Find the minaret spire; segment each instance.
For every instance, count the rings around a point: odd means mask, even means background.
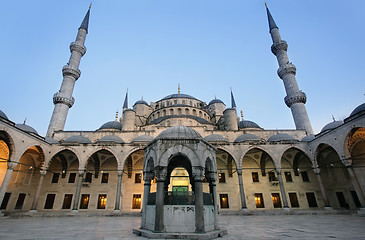
[[[306,100],[306,96],[304,92],[300,91],[295,77],[296,73],[296,69],[295,65],[290,62],[287,53],[287,48],[288,46],[286,42],[282,40],[277,26],[266,4],[265,4],[267,11],[268,20],[269,24],[269,30],[273,43],[271,47],[271,51],[277,58],[279,68],[277,72],[279,76],[283,81],[287,95],[284,99],[287,106],[291,109],[294,121],[297,129],[306,130],[308,135],[313,133],[312,127],[305,107]]]
[[[232,88],[230,88],[231,94],[231,108],[235,108],[236,110],[236,105],[235,100],[233,94]]]
[[[88,27],[90,11],[90,7],[85,16],[79,29],[77,34],[76,41],[71,43],[70,46],[71,55],[68,63],[62,68],[63,80],[60,89],[53,97],[53,102],[55,105],[54,109],[48,129],[46,136],[51,138],[55,131],[63,130],[67,117],[69,108],[73,106],[75,100],[72,95],[74,87],[76,81],[80,76],[81,73],[79,69],[80,62],[81,58],[86,52],[86,48],[84,45],[87,33],[88,33]]]
[[[126,94],[124,101],[123,107],[123,111],[126,109],[128,109],[128,88]]]

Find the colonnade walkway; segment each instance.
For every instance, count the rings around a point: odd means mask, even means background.
[[[219,216],[219,220],[220,226],[225,227],[228,231],[228,235],[218,239],[226,240],[249,239],[365,239],[365,217],[357,215],[271,215],[249,216]],[[11,218],[0,218],[0,239],[15,239],[19,240],[32,239],[85,239],[98,240],[103,239],[107,240],[126,239],[137,239],[141,240],[146,238],[136,236],[132,233],[132,229],[140,227],[140,217],[130,216],[123,216],[109,217],[105,216],[93,217],[71,217],[33,217]]]

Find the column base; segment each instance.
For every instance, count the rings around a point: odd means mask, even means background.
[[[33,214],[39,212],[35,209],[32,209],[31,211],[30,209],[28,213]]]
[[[122,212],[120,211],[122,210],[116,209],[114,210],[113,211],[113,212],[118,213]]]
[[[325,209],[323,210],[330,211],[334,211],[334,209],[332,207],[328,206],[323,208]]]
[[[292,210],[288,207],[283,207],[283,211],[288,212]]]
[[[78,213],[80,211],[77,209],[73,209],[72,208],[71,213]]]
[[[365,216],[365,208],[361,208],[358,210],[358,214],[361,216]]]

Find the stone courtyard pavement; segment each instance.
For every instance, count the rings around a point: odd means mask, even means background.
[[[263,215],[259,216],[219,216],[220,226],[225,227],[229,234],[217,240],[254,239],[365,239],[365,218],[357,215]],[[103,239],[107,240],[122,239],[147,239],[133,234],[131,229],[140,227],[140,217],[127,216],[109,217],[105,216],[93,217],[75,217],[34,217],[12,218],[0,218],[0,239]]]

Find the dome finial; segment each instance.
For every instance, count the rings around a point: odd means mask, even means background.
[[[242,107],[241,110],[241,120],[244,121],[243,112]]]
[[[335,123],[336,119],[335,118],[332,114],[332,118]]]
[[[118,111],[117,109],[115,117],[115,121],[118,121]]]
[[[23,123],[25,126],[26,122],[27,118],[26,117]]]
[[[90,10],[92,6],[92,2],[91,0],[89,7],[89,11]]]
[[[143,95],[141,98],[142,102],[143,100]]]
[[[180,84],[178,84],[178,94],[180,94]]]

